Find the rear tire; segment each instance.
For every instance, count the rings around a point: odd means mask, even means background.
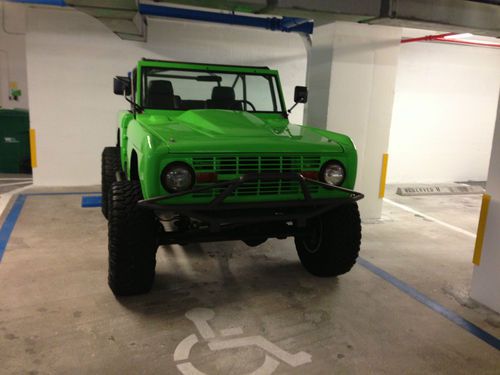
[[[153,212],[137,206],[137,202],[143,198],[139,181],[121,181],[112,183],[109,195],[108,248],[109,254],[108,283],[115,296],[126,296],[146,293],[150,291],[154,283],[156,260],[156,253],[158,246],[157,239],[161,225]]]
[[[316,219],[312,220],[308,223],[309,230],[307,235],[295,237],[295,243],[299,258],[305,269],[315,276],[324,277],[330,277],[340,275],[350,271],[355,263],[359,253],[361,241],[361,222],[358,207],[356,203],[352,203],[343,205],[332,211],[326,213]]]
[[[116,179],[116,172],[121,170],[120,147],[105,147],[102,153],[101,164],[101,180],[102,204],[101,209],[104,216],[108,219],[108,198],[109,192],[111,185]]]

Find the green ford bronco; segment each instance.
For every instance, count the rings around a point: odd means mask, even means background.
[[[116,147],[105,147],[102,156],[102,212],[108,220],[109,260],[108,284],[117,296],[147,293],[152,287],[155,275],[156,252],[159,245],[178,244],[233,240],[241,240],[249,246],[256,246],[271,238],[283,239],[293,236],[301,263],[312,274],[323,277],[340,275],[349,271],[355,263],[360,248],[361,226],[357,202],[363,195],[354,191],[357,163],[356,149],[349,137],[322,129],[289,123],[278,72],[265,67],[237,66],[162,61],[142,59],[128,76],[119,76],[114,79],[114,92],[130,103],[130,109],[120,113]],[[307,102],[307,88],[295,87],[295,106]]]

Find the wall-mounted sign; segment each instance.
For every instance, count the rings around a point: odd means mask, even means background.
[[[18,101],[19,97],[22,95],[22,91],[17,87],[17,83],[16,81],[12,81],[10,82],[9,83],[9,100],[13,100]]]

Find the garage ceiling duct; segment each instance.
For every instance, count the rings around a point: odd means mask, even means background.
[[[243,19],[269,16],[281,20],[287,17],[292,18],[272,29],[284,29],[281,31],[297,31],[285,29],[296,27],[294,19],[314,20],[316,26],[337,21],[347,21],[459,33],[469,32],[478,35],[500,37],[500,0],[469,1],[463,0],[365,0],[350,1],[334,0],[329,1],[315,0],[306,1],[300,0],[179,0],[157,0],[150,2],[131,0],[10,0],[16,2],[44,5],[72,6],[97,18],[123,39],[143,40],[145,34],[143,17],[138,12],[140,6],[151,5],[155,7],[171,8],[170,18],[172,14],[192,11],[192,17],[178,17],[185,19],[197,19],[199,12],[206,12],[221,18],[229,18],[232,14]]]
[[[144,3],[139,3],[139,13],[142,15],[184,19],[187,20],[202,21],[225,24],[262,28],[275,31],[292,32],[298,32],[308,34],[312,34],[314,25],[313,22],[305,18],[289,17],[270,17],[244,14],[225,11],[217,11],[194,8],[173,7],[169,6],[159,5],[150,2]]]
[[[314,20],[315,25],[320,25],[337,21],[345,21],[360,22],[432,30],[440,30],[457,33],[470,32],[475,34],[496,37],[500,36],[500,0],[473,1],[461,0],[362,0],[353,1],[333,0],[328,1],[314,0],[305,1],[301,0],[241,0],[237,1],[229,0],[220,1],[212,0],[159,0],[155,3],[162,4],[192,6],[211,8],[221,10],[262,14],[273,14],[281,16],[309,18]]]

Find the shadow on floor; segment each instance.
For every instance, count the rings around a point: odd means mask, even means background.
[[[182,316],[185,311],[197,306],[218,307],[243,301],[254,296],[266,298],[274,295],[287,300],[291,307],[304,306],[304,299],[314,299],[321,291],[326,289],[329,293],[334,294],[338,286],[338,278],[319,278],[311,275],[303,269],[298,259],[291,260],[279,259],[270,259],[260,252],[252,257],[252,262],[239,262],[233,267],[232,261],[233,255],[233,247],[220,247],[215,250],[211,247],[205,248],[199,245],[190,245],[185,248],[187,258],[194,270],[193,275],[188,275],[177,272],[165,272],[161,270],[157,271],[154,287],[150,293],[139,296],[117,298],[118,303],[137,314],[161,317],[162,321]],[[159,247],[159,252],[165,252],[169,258],[173,257],[172,247]],[[206,267],[211,257],[216,262],[211,269]]]

